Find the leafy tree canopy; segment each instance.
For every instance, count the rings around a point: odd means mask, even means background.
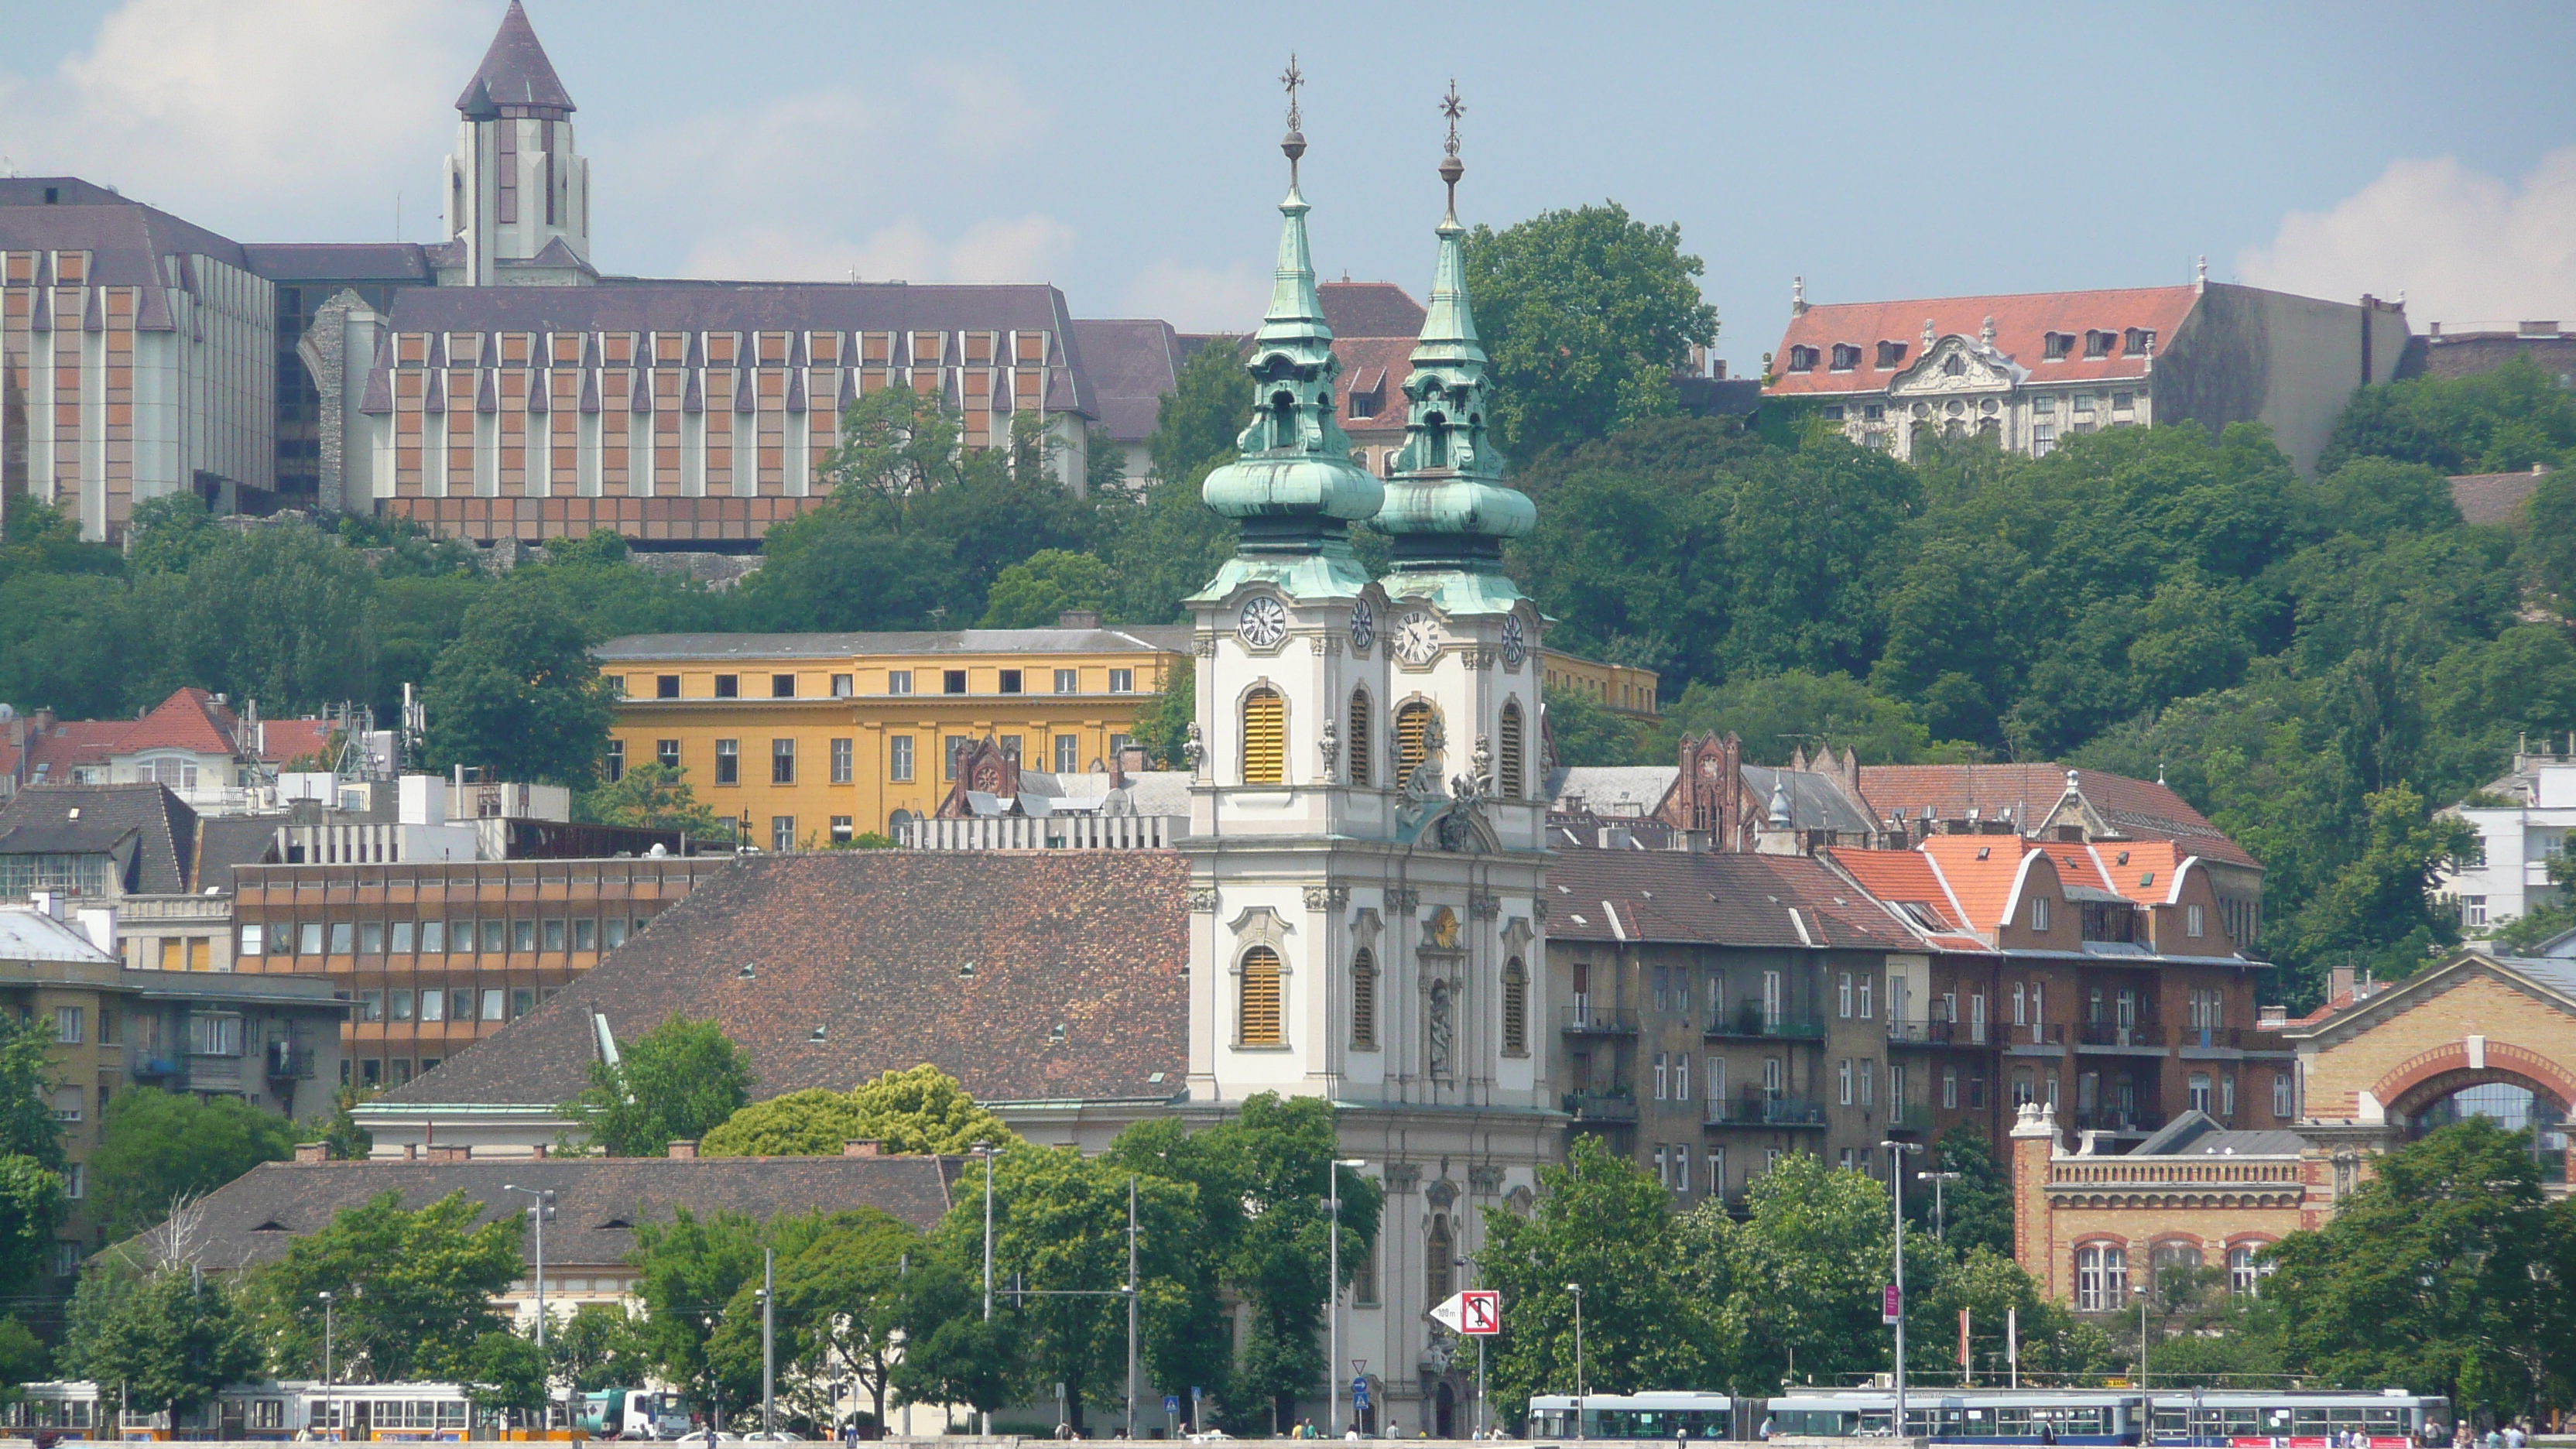
[[[1544,722],[1559,765],[1571,767],[1638,764],[1640,728],[1636,722],[1616,713],[1587,690],[1543,686]]]
[[[1934,742],[1914,708],[1842,673],[1819,675],[1801,669],[1774,676],[1740,678],[1715,688],[1695,681],[1668,708],[1644,747],[1644,758],[1665,762],[1674,758],[1682,735],[1706,733],[1739,735],[1746,763],[1785,764],[1797,749],[1812,757],[1825,748],[1857,753],[1863,764],[1949,763],[1983,758],[1978,747],[1958,742]]]
[[[1155,478],[1167,481],[1185,480],[1232,455],[1237,437],[1249,421],[1254,391],[1237,339],[1216,336],[1185,358],[1177,373],[1174,390],[1164,395],[1158,404],[1157,425],[1148,445]]]
[[[296,1132],[286,1120],[235,1097],[201,1097],[140,1086],[115,1095],[105,1109],[101,1140],[89,1160],[112,1236],[123,1237],[165,1219],[175,1201],[223,1186],[262,1162],[288,1159],[293,1154]]]
[[[663,1156],[673,1140],[701,1139],[724,1124],[747,1103],[755,1075],[744,1052],[724,1036],[718,1023],[673,1017],[621,1047],[617,1064],[591,1062],[588,1087],[563,1110],[579,1124],[584,1139],[576,1145],[614,1156]]]
[[[579,797],[577,817],[599,824],[635,828],[684,831],[700,839],[732,833],[730,825],[717,816],[712,807],[698,800],[686,779],[686,770],[654,762],[628,763],[618,780],[599,784]]]
[[[955,1079],[926,1063],[907,1070],[890,1071],[846,1093],[809,1089],[745,1106],[704,1137],[700,1151],[709,1156],[837,1156],[851,1141],[874,1141],[891,1154],[961,1154],[978,1141],[1000,1147],[1021,1141],[996,1115],[974,1103]]]
[[[2523,353],[2491,372],[2458,378],[2425,377],[2362,387],[2337,424],[2319,469],[2329,472],[2356,457],[2378,457],[2425,464],[2446,474],[2523,471],[2536,462],[2562,467],[2576,452],[2576,401],[2544,370]]]
[[[222,1386],[250,1376],[262,1362],[257,1339],[227,1284],[174,1267],[151,1272],[99,1267],[84,1275],[74,1294],[60,1357],[63,1371],[104,1384],[120,1384],[136,1406],[152,1406],[178,1417],[211,1400]]]
[[[484,1206],[460,1191],[415,1209],[402,1208],[400,1192],[389,1192],[360,1206],[341,1210],[324,1229],[293,1240],[283,1258],[249,1274],[242,1293],[275,1369],[299,1377],[320,1377],[326,1314],[319,1294],[330,1292],[335,1375],[343,1381],[385,1382],[472,1375],[481,1338],[505,1327],[492,1301],[524,1272],[524,1211],[473,1227]]]
[[[433,769],[459,764],[484,767],[509,780],[539,780],[585,788],[595,779],[614,708],[612,692],[585,650],[589,642],[574,612],[549,578],[509,579],[466,610],[459,636],[442,651],[423,700],[428,718],[427,751]]]

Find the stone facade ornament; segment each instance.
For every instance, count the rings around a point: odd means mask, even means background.
[[[1341,748],[1336,722],[1328,717],[1322,724],[1318,747],[1322,758],[1324,777],[1328,783],[1336,778],[1336,769]]]
[[[1548,902],[1542,898],[1532,900],[1531,905],[1533,917],[1537,920],[1543,922],[1549,918],[1549,909]]]
[[[1482,891],[1471,891],[1469,898],[1470,916],[1479,919],[1497,919],[1501,910],[1501,898],[1497,893]]]
[[[1534,1206],[1534,1194],[1530,1188],[1524,1185],[1513,1188],[1506,1198],[1506,1206],[1517,1215],[1526,1216]]]
[[[1197,658],[1215,658],[1217,651],[1217,642],[1213,633],[1200,633],[1193,640],[1193,653]]]
[[[1459,1188],[1445,1177],[1432,1182],[1425,1190],[1426,1200],[1434,1210],[1445,1211],[1452,1207],[1459,1195]]]
[[[1217,891],[1212,887],[1192,887],[1188,893],[1188,909],[1194,913],[1211,913],[1217,909]]]
[[[1472,1193],[1481,1196],[1491,1196],[1501,1192],[1505,1174],[1504,1168],[1498,1164],[1470,1164],[1468,1170],[1469,1188]]]
[[[1311,911],[1338,910],[1347,905],[1349,898],[1349,888],[1344,886],[1306,886],[1303,892],[1304,906]]]
[[[1384,1171],[1384,1189],[1391,1194],[1410,1194],[1418,1189],[1423,1169],[1419,1163],[1391,1162],[1386,1165]]]
[[[1181,750],[1186,769],[1195,777],[1206,754],[1202,728],[1195,720],[1188,726],[1186,738]]]
[[[1418,890],[1407,887],[1399,887],[1385,892],[1388,910],[1393,914],[1408,915],[1419,909],[1420,899]]]

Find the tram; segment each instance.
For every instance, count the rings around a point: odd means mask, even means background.
[[[2377,1393],[2324,1391],[2212,1390],[2178,1388],[2144,1393],[2152,1412],[2152,1442],[2157,1445],[2204,1446],[2208,1449],[2324,1449],[2341,1442],[2359,1442],[2371,1449],[2402,1449],[2427,1443],[2431,1430],[2447,1442],[2451,1407],[2445,1398],[2390,1389]]]
[[[1623,1395],[1538,1395],[1530,1399],[1528,1427],[1533,1437],[1630,1440],[1727,1439],[1733,1437],[1735,1400],[1726,1394],[1683,1391],[1652,1391]],[[1747,1404],[1758,1408],[1759,1400],[1746,1400]]]
[[[2148,1449],[2330,1449],[2353,1443],[2365,1449],[2404,1449],[2447,1440],[2451,1417],[2448,1399],[2399,1391],[2224,1390],[2191,1388],[1996,1389],[1920,1386],[1907,1392],[1906,1434],[1945,1444],[2144,1446]],[[1683,1391],[1591,1396],[1539,1395],[1530,1400],[1527,1430],[1534,1438],[1629,1440],[1894,1437],[1893,1389],[1812,1389],[1759,1399]]]
[[[272,1381],[227,1385],[209,1402],[182,1415],[174,1433],[166,1410],[119,1409],[116,1394],[88,1381],[52,1381],[24,1385],[19,1400],[0,1407],[0,1429],[53,1433],[62,1439],[113,1440],[124,1438],[210,1438],[228,1441],[285,1440],[301,1436],[319,1440],[450,1441],[466,1439],[479,1417],[461,1385],[444,1383],[324,1384],[314,1381]]]
[[[2139,1396],[2135,1391],[2074,1389],[1984,1390],[1926,1386],[1908,1391],[1906,1408],[1907,1434],[1940,1443],[1997,1444],[2137,1445],[2143,1423]],[[1895,1397],[1891,1389],[1821,1390],[1773,1397],[1766,1402],[1773,1436],[1873,1437],[1891,1436]]]

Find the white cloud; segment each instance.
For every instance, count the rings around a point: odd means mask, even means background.
[[[1270,270],[1245,261],[1210,267],[1163,258],[1147,265],[1133,279],[1122,296],[1119,316],[1164,318],[1179,330],[1193,332],[1240,332],[1257,324],[1267,304],[1272,278]]]
[[[1019,217],[979,220],[948,241],[933,235],[916,217],[906,216],[857,240],[832,237],[811,226],[750,225],[698,240],[681,269],[688,276],[745,280],[825,281],[897,279],[924,282],[1026,282],[1050,280],[1071,251],[1073,230],[1051,216],[1033,213]]]
[[[443,145],[455,93],[488,39],[496,14],[423,0],[129,0],[102,19],[92,43],[44,76],[0,74],[0,130],[12,162],[22,174],[77,173],[186,216],[265,240],[301,235],[363,191],[370,217],[397,186],[414,193],[417,217],[434,212],[434,153],[423,154],[423,143]]]
[[[2511,321],[2531,318],[2576,319],[2576,146],[2550,152],[2517,182],[2477,172],[2450,158],[2397,161],[2369,185],[2322,214],[2295,212],[2285,217],[2273,244],[2240,253],[2239,272],[2251,284],[2328,298],[2405,294],[2409,315],[2423,322]]]

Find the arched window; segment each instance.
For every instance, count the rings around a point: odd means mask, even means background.
[[[1434,713],[1430,703],[1418,700],[1407,703],[1396,711],[1395,718],[1396,771],[1394,783],[1400,787],[1409,779],[1413,771],[1426,761],[1428,754],[1428,736]]]
[[[1501,715],[1497,765],[1499,794],[1506,799],[1519,799],[1524,795],[1525,755],[1524,713],[1516,700],[1506,700]]]
[[[2202,1251],[2197,1244],[2169,1241],[2151,1246],[2150,1263],[2153,1276],[2150,1284],[2163,1292],[2168,1286],[2167,1273],[2177,1273],[2176,1284],[2188,1284],[2192,1275],[2196,1275],[2203,1265]]]
[[[1357,787],[1372,784],[1373,756],[1372,708],[1368,692],[1364,688],[1354,690],[1349,702],[1346,746],[1349,762],[1349,782]]]
[[[1268,946],[1255,946],[1244,954],[1240,968],[1239,1015],[1239,1044],[1245,1046],[1274,1046],[1282,1044],[1282,981],[1280,957]]]
[[[1379,973],[1372,950],[1363,947],[1354,955],[1351,976],[1351,1044],[1355,1049],[1374,1050],[1378,1047],[1377,1002]]]
[[[1528,1054],[1527,1008],[1528,994],[1527,973],[1522,960],[1516,957],[1508,961],[1502,974],[1502,1049],[1505,1055],[1519,1056]]]
[[[1444,1303],[1453,1293],[1455,1248],[1446,1214],[1434,1214],[1428,1234],[1426,1249],[1426,1302]]]
[[[2127,1295],[2125,1251],[2120,1245],[2092,1244],[2078,1248],[2076,1254],[2076,1308],[2084,1312],[2105,1312],[2123,1308]]]
[[[2240,1243],[2229,1247],[2227,1258],[2230,1290],[2234,1295],[2251,1297],[2259,1295],[2259,1280],[2271,1271],[2270,1266],[2259,1261],[2264,1245],[2257,1243]]]
[[[1427,467],[1435,469],[1448,467],[1448,455],[1445,417],[1437,412],[1426,415],[1425,424],[1427,447]]]
[[[1288,448],[1296,441],[1293,396],[1288,392],[1282,391],[1275,394],[1271,403],[1271,447],[1276,448]]]
[[[1242,705],[1242,780],[1246,785],[1285,784],[1285,701],[1278,691],[1265,687],[1251,692]]]

